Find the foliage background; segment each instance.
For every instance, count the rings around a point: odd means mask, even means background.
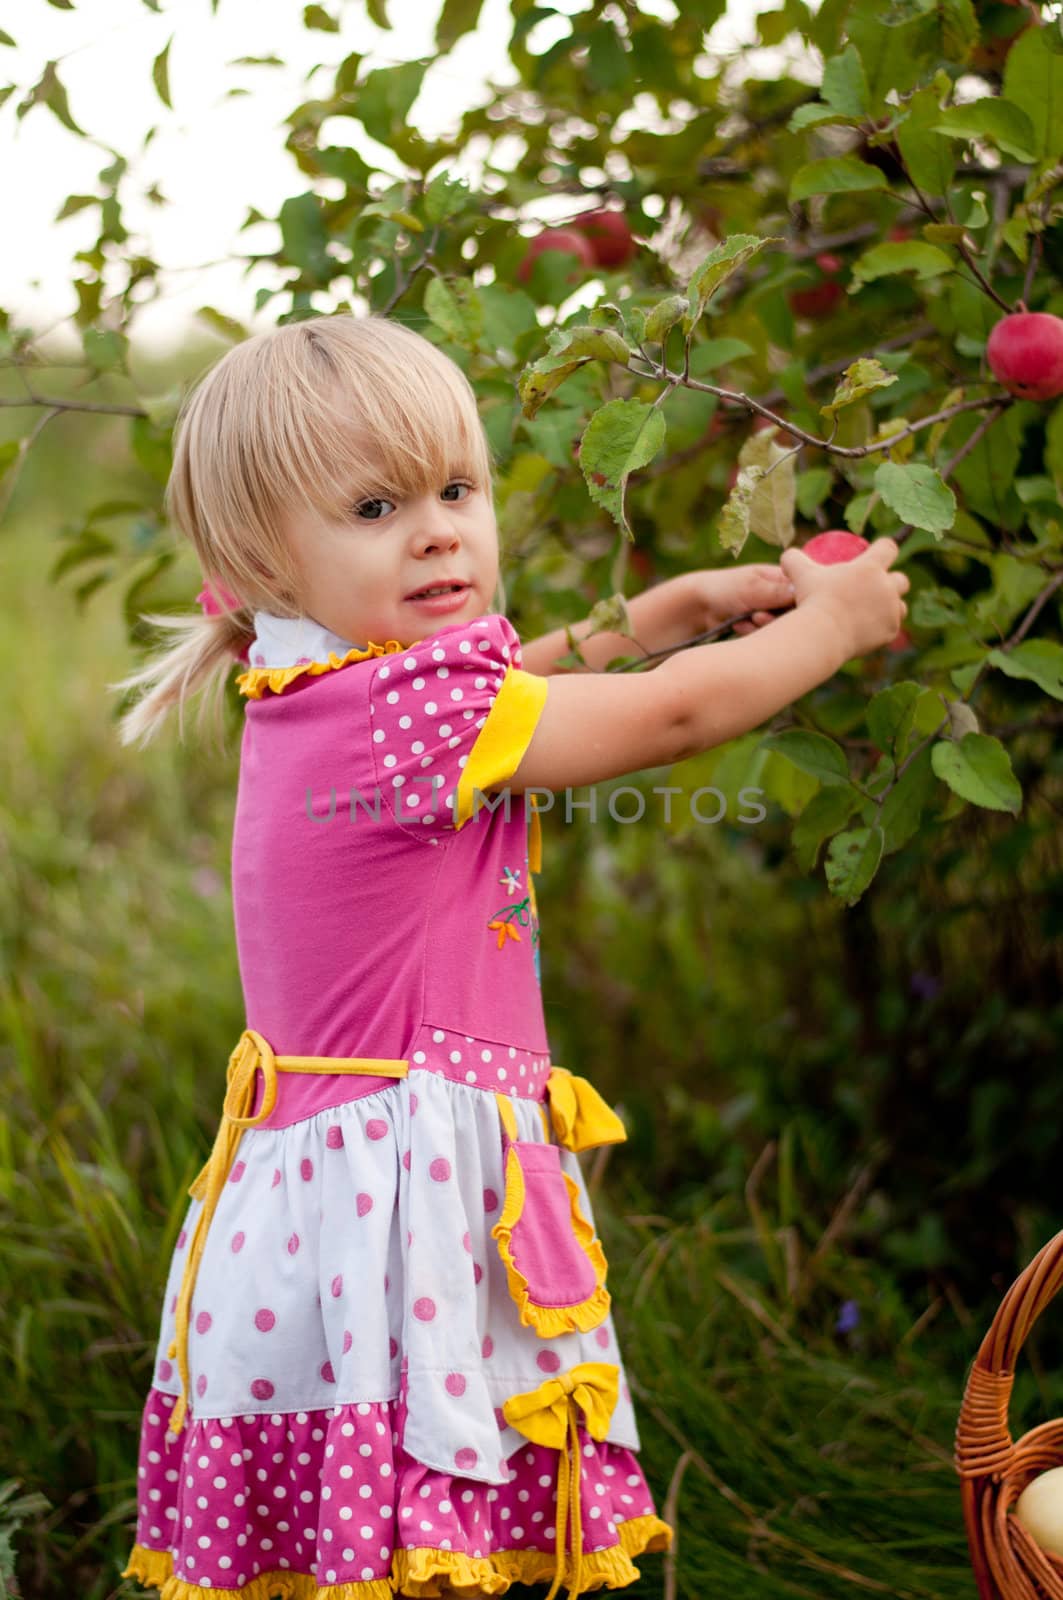
[[[744,1594],[972,1594],[950,1443],[967,1368],[1005,1289],[1058,1226],[1061,861],[1058,655],[1063,406],[1001,403],[983,349],[996,317],[1018,303],[1063,314],[1059,207],[1063,54],[1053,11],[958,0],[788,2],[758,18],[760,43],[799,42],[822,68],[820,85],[705,58],[702,42],[723,4],[683,0],[665,22],[626,4],[576,9],[549,48],[530,49],[551,8],[514,1],[511,58],[522,78],[447,140],[426,141],[406,122],[426,61],[365,72],[327,8],[304,9],[327,65],[284,131],[301,179],[277,217],[276,289],[257,297],[284,318],[330,309],[385,309],[441,341],[472,376],[501,465],[498,500],[510,616],[527,639],[681,571],[767,558],[819,528],[849,525],[901,537],[913,646],[854,663],[767,727],[675,769],[636,776],[657,826],[616,822],[599,785],[599,823],[545,819],[543,987],[555,1059],[591,1077],[629,1120],[629,1143],[588,1162],[653,1485],[681,1535],[674,1562],[646,1559],[639,1592],[698,1596],[723,1583]],[[140,611],[189,607],[200,576],[160,514],[179,388],[247,330],[207,307],[202,338],[166,360],[136,344],[135,307],[152,296],[155,267],[121,222],[130,164],[113,151],[95,193],[66,203],[99,210],[99,243],[74,261],[76,359],[0,311],[4,723],[0,869],[4,1099],[0,1111],[0,1346],[10,1378],[0,1404],[0,1573],[7,1591],[35,1597],[137,1593],[119,1578],[134,1526],[136,1425],[151,1366],[162,1277],[186,1194],[216,1124],[223,1057],[242,1024],[227,885],[236,750],[210,765],[173,739],[142,753],[118,748],[107,687],[147,638]],[[865,357],[893,376],[837,412],[834,445],[865,446],[883,423],[985,402],[911,434],[894,461],[925,466],[956,499],[948,527],[911,529],[875,487],[883,449],[858,460],[806,445],[786,466],[797,511],[744,523],[751,485],[729,483],[751,435],[751,407],[653,374],[684,370],[698,382],[747,396],[817,439],[842,369]],[[529,368],[572,343],[572,327],[613,328],[637,351],[640,315],[687,287],[724,240],[778,238],[723,278],[689,333],[625,360],[585,359],[531,416],[521,399]],[[516,276],[544,196],[621,206],[641,244],[632,262],[573,296],[565,257],[543,257],[525,286]],[[573,446],[609,402],[650,408],[660,396],[667,437],[625,484],[629,542]],[[1015,1436],[1059,1408],[1059,1314],[1029,1337],[1011,1411]],[[941,721],[946,700],[975,714],[962,786],[902,763]],[[56,64],[4,94],[7,117],[55,115],[80,137]],[[661,822],[653,784],[719,787],[730,803],[721,823]],[[883,835],[855,895],[826,873],[831,838],[856,826]],[[844,297],[819,320],[795,315],[789,295],[820,281],[824,250],[842,259]],[[475,139],[486,154],[483,180],[463,193],[439,175]],[[446,0],[438,50],[476,24],[475,0]],[[393,153],[383,175],[337,129],[358,124]],[[762,786],[768,815],[753,829],[735,820],[740,788]],[[1034,639],[1040,652],[1022,677],[986,660]],[[850,785],[858,810],[842,816],[825,792]],[[970,741],[952,712],[936,745]],[[154,69],[160,101],[171,103],[165,51]]]

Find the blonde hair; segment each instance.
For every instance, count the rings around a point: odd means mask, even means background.
[[[467,474],[490,493],[494,463],[472,387],[458,365],[425,337],[404,325],[373,313],[359,318],[343,313],[288,322],[255,335],[226,352],[183,397],[175,425],[173,462],[164,497],[167,516],[189,539],[223,608],[218,615],[141,615],[169,639],[141,668],[107,687],[145,691],[117,722],[121,744],[150,742],[175,704],[182,738],[184,701],[201,689],[214,692],[200,704],[199,732],[208,709],[215,735],[220,729],[225,684],[232,672],[234,656],[253,639],[256,608],[287,617],[301,615],[299,573],[281,524],[287,513],[310,509],[334,518],[368,495],[416,496],[452,476]],[[230,610],[219,587],[240,599]],[[372,470],[367,469],[366,446],[372,451]]]

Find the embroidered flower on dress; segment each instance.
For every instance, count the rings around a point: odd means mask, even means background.
[[[508,867],[503,867],[503,877],[498,880],[509,892],[513,892],[521,887],[520,881],[521,875],[520,869],[512,869]]]

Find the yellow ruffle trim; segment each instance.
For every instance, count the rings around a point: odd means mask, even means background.
[[[607,1261],[594,1229],[580,1211],[578,1188],[569,1175],[561,1171],[569,1196],[570,1216],[576,1240],[593,1265],[597,1281],[595,1290],[581,1302],[564,1306],[543,1306],[531,1300],[528,1281],[518,1268],[511,1249],[512,1236],[523,1211],[526,1195],[525,1179],[512,1144],[507,1152],[505,1197],[501,1216],[490,1232],[498,1243],[500,1255],[506,1269],[509,1291],[517,1306],[522,1325],[532,1327],[540,1338],[549,1339],[574,1330],[588,1333],[603,1322],[610,1308],[611,1296],[605,1286]]]
[[[354,646],[342,656],[330,651],[327,661],[314,661],[286,667],[255,667],[242,673],[235,679],[240,692],[250,698],[261,698],[267,688],[279,694],[289,682],[303,674],[316,675],[345,666],[351,662],[403,651],[414,646],[419,640],[407,645],[393,639],[380,644],[371,641],[366,649]]]
[[[481,1559],[438,1548],[397,1549],[393,1554],[391,1574],[384,1578],[320,1586],[313,1575],[282,1570],[257,1575],[239,1590],[216,1589],[207,1592],[239,1595],[240,1600],[392,1600],[393,1594],[434,1600],[452,1590],[504,1594],[515,1581],[527,1584],[553,1580],[557,1562],[553,1551],[503,1550]],[[639,1580],[640,1574],[631,1557],[670,1549],[673,1538],[673,1528],[655,1515],[646,1515],[617,1524],[618,1546],[582,1555],[581,1593],[604,1587],[620,1588]],[[203,1600],[204,1587],[173,1576],[171,1553],[137,1545],[122,1576],[160,1590],[160,1600]],[[562,1582],[569,1585],[574,1574],[570,1552],[566,1552]]]

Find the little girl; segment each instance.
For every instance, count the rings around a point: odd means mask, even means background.
[[[502,609],[489,450],[470,386],[458,367],[425,338],[388,319],[334,315],[285,324],[235,346],[185,396],[166,508],[194,545],[207,579],[203,615],[152,618],[175,642],[117,687],[146,689],[121,720],[122,741],[145,743],[194,690],[222,687],[236,655],[248,661],[237,682],[246,701],[232,847],[234,920],[247,1023],[229,1058],[221,1127],[195,1183],[168,1270],[154,1372],[141,1419],[135,1543],[125,1573],[177,1600],[214,1588],[255,1600],[359,1600],[503,1593],[514,1583],[622,1588],[639,1577],[632,1558],[671,1544],[639,1465],[640,1438],[610,1309],[607,1270],[577,1152],[625,1139],[624,1125],[584,1077],[553,1062],[540,995],[535,887],[542,842],[527,790],[556,791],[676,761],[748,730],[899,630],[908,580],[887,570],[898,546],[882,538],[846,567],[821,568],[794,548],[749,579],[749,636],[680,651],[648,673],[556,672],[564,633],[523,647]],[[662,586],[632,602],[632,615],[672,644]]]

